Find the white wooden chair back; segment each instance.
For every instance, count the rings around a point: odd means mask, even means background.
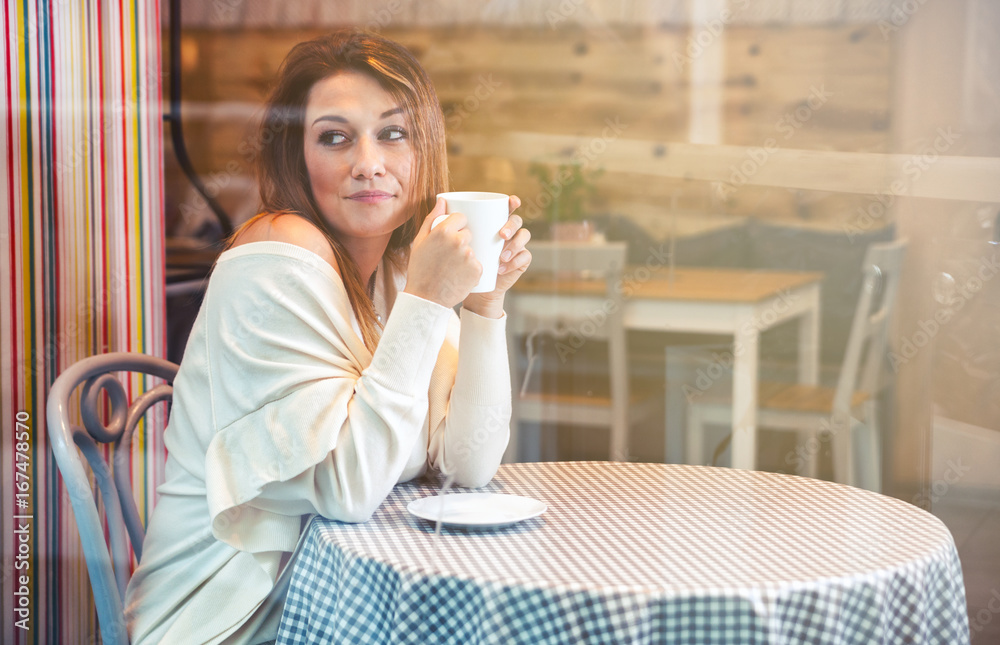
[[[850,417],[852,399],[855,392],[863,392],[870,397],[876,396],[879,388],[884,364],[884,357],[891,315],[895,304],[907,240],[901,239],[886,243],[872,244],[867,251],[862,266],[863,281],[835,393],[833,409],[834,414],[844,414],[846,419]]]
[[[589,320],[594,329],[587,329],[587,337],[609,338],[609,328],[620,326],[624,334],[622,322],[623,300],[621,284],[627,249],[625,242],[616,242],[596,244],[582,243],[532,242],[529,248],[532,254],[532,261],[525,278],[546,277],[569,280],[574,278],[585,279],[602,279],[606,285],[603,300],[594,306],[590,306],[581,311],[568,306],[532,311],[513,310],[514,320],[508,321],[517,333],[528,333],[540,331],[563,337],[575,330],[574,326]],[[559,295],[558,289],[552,293],[552,298],[558,301]]]
[[[622,278],[628,246],[623,242],[595,243],[566,243],[542,241],[530,243],[532,262],[525,277],[548,277],[569,281],[573,279],[602,279],[605,286],[603,293],[581,307],[579,298],[561,298],[558,286],[546,301],[547,306],[528,311],[518,306],[516,295],[507,309],[512,373],[514,380],[515,399],[531,377],[533,367],[530,348],[533,337],[539,334],[548,334],[571,346],[594,339],[605,340],[608,346],[608,373],[610,380],[611,418],[611,458],[624,458],[627,452],[628,409],[629,397],[626,333],[624,325]],[[512,448],[516,449],[518,424],[520,419],[529,420],[518,415],[518,404],[515,400],[512,424]],[[529,358],[528,368],[522,373],[519,359],[521,343],[527,343]]]

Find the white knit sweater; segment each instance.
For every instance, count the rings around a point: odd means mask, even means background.
[[[277,242],[253,242],[223,253],[215,267],[174,385],[174,402],[164,441],[168,451],[164,482],[148,527],[142,562],[131,579],[124,604],[132,643],[179,643],[256,642],[271,636],[284,593],[288,555],[297,546],[304,517],[314,513],[348,522],[366,521],[396,483],[414,478],[430,467],[455,474],[457,486],[481,487],[496,471],[509,436],[510,382],[503,321],[483,318],[463,309],[460,321],[450,309],[401,292],[404,279],[380,269],[374,304],[387,321],[374,356],[364,347],[340,276],[323,259],[298,246]]]

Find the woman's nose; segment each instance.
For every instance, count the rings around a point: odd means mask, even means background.
[[[370,179],[384,174],[385,170],[382,156],[375,142],[368,137],[361,137],[358,141],[356,148],[356,156],[352,173],[353,176],[358,179]]]

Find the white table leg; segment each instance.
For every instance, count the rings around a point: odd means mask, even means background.
[[[685,463],[685,416],[688,412],[688,402],[683,392],[683,387],[686,381],[690,377],[683,357],[679,355],[677,346],[667,345],[664,350],[665,362],[665,383],[666,389],[664,398],[665,406],[664,458],[666,463]]]
[[[734,337],[733,392],[732,411],[732,467],[743,469],[756,469],[757,440],[756,430],[759,357],[759,331],[750,318],[738,321]]]
[[[820,297],[818,285],[812,285],[802,292],[802,297],[805,302],[805,309],[799,318],[798,349],[798,377],[799,383],[810,385],[818,385],[819,363],[819,321]],[[808,457],[803,474],[808,477],[814,478],[818,477],[818,450],[811,449],[807,451]],[[807,448],[819,443],[813,444],[809,440],[819,442],[819,433],[810,425],[806,425],[811,431],[804,433],[798,433],[801,442],[804,437]]]
[[[814,385],[818,384],[820,343],[819,339],[820,327],[820,295],[818,285],[812,285],[802,294],[807,303],[807,309],[799,319],[799,335],[798,360],[799,382],[803,384]]]

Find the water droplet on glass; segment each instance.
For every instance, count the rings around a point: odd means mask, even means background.
[[[934,278],[932,285],[932,293],[935,300],[941,304],[947,304],[952,301],[956,288],[956,283],[954,277],[946,272],[942,272]]]
[[[993,229],[995,214],[991,207],[982,207],[976,211],[976,216],[981,227],[986,230]]]

